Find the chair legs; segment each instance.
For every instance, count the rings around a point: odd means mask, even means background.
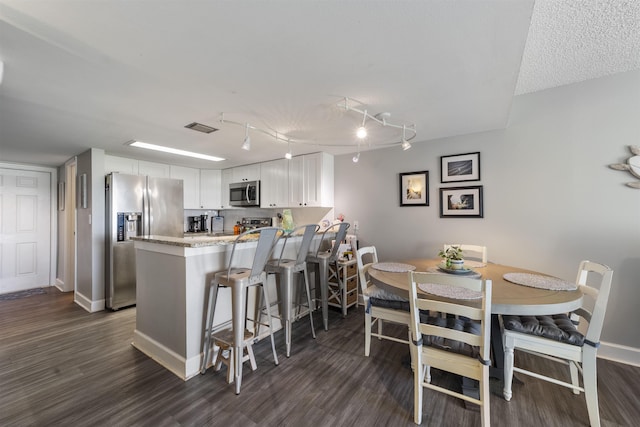
[[[294,317],[292,308],[293,304],[294,282],[294,270],[286,269],[278,274],[278,280],[280,281],[281,303],[281,316],[285,331],[286,357],[290,357],[290,353],[292,340],[292,322],[297,319],[297,315]],[[304,281],[306,295],[307,305],[309,309],[309,317],[312,335],[315,340],[316,337],[311,307],[311,296],[308,277],[308,273],[306,268],[297,272],[301,274],[300,278]],[[300,303],[299,292],[297,294],[296,304],[299,308]]]
[[[514,356],[514,348],[505,346],[504,351],[504,382],[503,395],[506,401],[510,401],[512,396],[512,382],[513,378]]]
[[[217,300],[218,288],[218,284],[212,283],[209,289],[209,297],[207,311],[206,327],[205,328],[203,344],[203,352],[204,354],[201,367],[201,374],[205,373],[208,366],[211,346],[211,338],[213,322],[214,318],[215,306]]]
[[[244,333],[245,329],[244,325],[246,317],[246,296],[247,287],[240,285],[228,285],[231,289],[232,311],[232,337],[231,341],[233,344],[229,349],[229,354],[230,364],[234,366],[230,370],[227,382],[235,382],[235,393],[240,394],[244,354],[245,342]],[[213,282],[210,287],[205,334],[203,342],[203,357],[201,369],[201,374],[205,373],[208,366],[211,348],[212,331],[219,284]],[[273,333],[271,312],[267,309],[269,331],[274,359],[275,364],[278,365],[278,361]],[[262,296],[269,308],[269,299],[263,284],[259,284],[262,291]],[[250,360],[252,360],[252,369],[255,365],[255,358],[252,357],[253,351],[248,349]],[[259,329],[259,324],[255,324],[256,329]],[[229,381],[232,375],[233,380]]]
[[[370,353],[371,341],[371,336],[372,318],[371,314],[365,312],[365,317],[364,315],[365,323],[365,357],[369,357]]]
[[[590,346],[586,345],[583,349],[582,373],[583,377],[584,389],[590,424],[593,427],[600,427],[600,421],[597,390],[597,374],[596,349]]]

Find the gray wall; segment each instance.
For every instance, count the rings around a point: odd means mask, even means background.
[[[95,311],[104,309],[104,265],[105,235],[104,219],[105,215],[104,178],[104,151],[99,149],[91,149],[77,156],[77,177],[87,173],[87,208],[77,207],[77,291],[90,305],[87,309]],[[78,183],[78,193],[81,187]],[[79,195],[76,200],[80,203]]]
[[[362,153],[358,164],[351,163],[351,155],[337,156],[335,160],[335,213],[345,213],[346,221],[358,220],[360,245],[375,245],[382,260],[399,260],[409,257],[435,257],[444,242],[487,245],[490,261],[540,271],[573,281],[582,258],[604,263],[614,268],[613,284],[602,338],[614,347],[622,346],[634,363],[640,364],[640,311],[637,306],[640,301],[640,190],[627,187],[623,183],[637,180],[628,173],[609,169],[608,164],[626,161],[631,155],[627,145],[640,145],[640,72],[636,71],[516,97],[507,129],[417,143],[405,153],[399,147]],[[459,184],[482,185],[484,189],[484,219],[439,218],[439,188],[453,185],[440,183],[440,156],[480,151],[481,155],[481,181]],[[399,207],[399,172],[429,171],[430,203],[429,207]]]

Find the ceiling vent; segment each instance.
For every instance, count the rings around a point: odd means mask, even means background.
[[[208,134],[217,131],[218,129],[200,123],[194,122],[185,126],[186,128],[201,132],[203,133],[207,133]]]

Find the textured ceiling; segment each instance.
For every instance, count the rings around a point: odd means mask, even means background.
[[[359,146],[353,134],[363,116],[338,108],[344,96],[372,115],[388,111],[390,123],[416,125],[415,145],[444,137],[503,128],[507,124],[513,96],[640,68],[640,1],[510,0],[340,1],[286,0],[275,2],[254,1],[124,0],[0,0],[0,59],[4,64],[4,77],[0,85],[0,161],[56,166],[91,147],[103,149],[110,154],[195,167],[222,168],[283,157],[287,145],[254,131],[250,153],[239,149],[246,129],[219,121],[220,116],[299,140],[291,147],[294,155],[321,150],[339,154],[399,144],[402,132],[369,122],[370,136]],[[225,162],[213,163],[144,152],[124,145],[132,138],[226,158]],[[194,120],[220,129],[209,136],[183,128]]]
[[[621,72],[640,69],[640,0],[536,0],[534,8],[515,93],[516,95],[527,93],[601,77]]]

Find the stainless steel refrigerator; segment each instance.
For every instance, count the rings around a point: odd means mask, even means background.
[[[130,238],[134,236],[158,235],[178,237],[184,237],[183,180],[112,173],[106,176],[106,224],[105,303],[107,308],[114,310],[136,304],[136,276],[134,243]]]

